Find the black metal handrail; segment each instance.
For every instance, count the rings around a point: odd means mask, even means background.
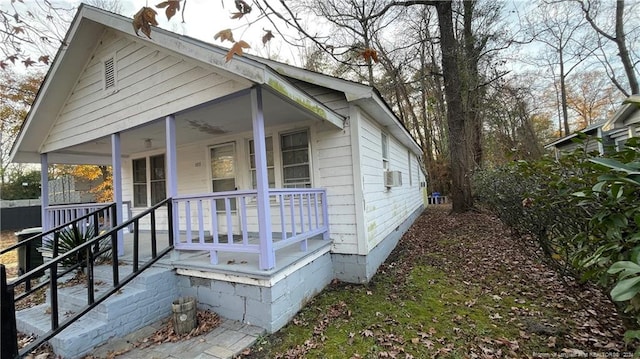
[[[19,358],[26,355],[79,319],[110,296],[115,293],[162,257],[173,249],[172,199],[168,198],[118,226],[115,222],[116,215],[112,216],[112,227],[108,232],[98,235],[73,249],[61,255],[58,254],[58,240],[59,232],[76,222],[89,217],[92,213],[79,218],[71,222],[21,242],[29,242],[43,236],[53,234],[53,259],[37,267],[22,275],[10,283],[7,283],[4,266],[0,265],[0,305],[2,309],[0,320],[3,324],[0,340],[2,344],[0,359]],[[31,289],[29,294],[21,295],[20,300],[38,289],[48,284],[50,289],[51,323],[51,330],[38,338],[18,352],[15,315],[15,287],[23,283],[28,286],[30,281],[38,276],[44,270],[49,270],[49,280]],[[58,275],[58,264],[66,259],[85,251],[87,274],[87,306],[63,322],[59,322],[58,309],[57,279],[69,271],[69,269]],[[109,237],[111,241],[111,258],[113,273],[113,284],[112,288],[97,298],[94,297],[94,260],[106,251],[98,249],[100,242]],[[132,224],[134,228],[133,259],[133,271],[120,281],[119,277],[117,232]],[[152,258],[140,267],[139,260],[139,220],[150,214],[151,228]],[[169,220],[168,247],[158,253],[156,244],[155,213],[157,209],[166,205]],[[17,245],[8,248],[18,248]],[[12,249],[6,249],[2,253]],[[74,268],[82,264],[78,263]]]
[[[28,248],[31,243],[40,239],[41,241],[46,237],[54,236],[53,241],[57,243],[59,233],[71,226],[75,229],[78,223],[91,218],[93,227],[94,233],[99,234],[99,215],[107,210],[111,211],[112,226],[116,224],[115,219],[116,204],[112,203],[94,211],[77,218],[69,222],[26,239],[4,249],[0,250],[0,256],[6,253],[24,246]],[[31,280],[29,280],[24,282],[25,286],[25,290],[22,294],[15,298],[16,302],[20,300],[46,285],[46,282],[31,288]],[[28,252],[25,258],[25,272],[31,267],[31,257]],[[76,269],[81,264],[76,264],[60,274],[60,276],[64,275]],[[38,276],[32,276],[31,279],[32,279]],[[27,273],[23,273],[22,276],[26,275]]]

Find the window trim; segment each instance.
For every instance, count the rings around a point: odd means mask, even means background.
[[[311,133],[309,128],[298,128],[300,129],[295,129],[278,133],[279,146],[278,150],[280,158],[280,170],[281,172],[279,178],[281,180],[280,184],[281,188],[313,188],[313,169],[312,164],[311,137]],[[285,165],[284,160],[284,151],[282,144],[282,140],[283,136],[284,136],[305,132],[307,137],[307,160],[304,164],[306,164],[308,168],[309,172],[308,183],[305,182],[305,187],[288,187],[285,181],[285,168],[295,166],[299,166],[303,163],[292,165]],[[275,153],[275,147],[274,150]],[[274,163],[275,166],[275,160]]]
[[[381,153],[383,169],[384,171],[388,171],[390,170],[389,151],[389,136],[383,131],[381,131]]]
[[[147,164],[148,162],[147,157],[138,158],[132,159],[132,183],[133,185],[132,198],[133,208],[147,208],[149,203],[148,188],[148,168]],[[136,182],[136,163],[144,163],[144,176],[143,181]],[[144,203],[137,203],[136,186],[143,186],[145,195],[144,198]]]
[[[408,165],[407,163],[408,168],[409,186],[412,187],[413,185],[412,165],[412,157],[411,150],[407,149],[407,153]]]

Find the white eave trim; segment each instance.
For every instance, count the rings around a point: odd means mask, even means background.
[[[617,124],[625,119],[631,115],[634,111],[638,109],[638,105],[635,103],[631,103],[625,102],[607,122],[603,126],[603,131],[609,131],[615,129]]]
[[[248,57],[258,62],[265,64],[281,75],[293,78],[301,81],[310,83],[319,86],[335,90],[344,93],[348,102],[373,96],[371,87],[361,84],[316,72],[293,66],[272,60],[259,58],[248,54]]]
[[[318,119],[328,121],[340,129],[344,129],[344,118],[336,113],[325,105],[290,83],[289,81],[273,71],[266,70],[264,76],[264,85],[299,107],[304,109],[315,115]]]
[[[422,149],[411,135],[400,122],[382,99],[377,95],[372,93],[371,97],[360,99],[352,102],[361,107],[377,122],[381,125],[398,140],[410,149],[417,155],[421,156],[423,153]],[[375,116],[370,109],[379,109],[381,116]]]

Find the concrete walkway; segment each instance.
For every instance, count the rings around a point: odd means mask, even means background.
[[[142,342],[145,338],[149,338],[153,333],[164,325],[163,320],[144,327],[122,338],[115,338],[100,346],[90,353],[94,358],[107,358],[110,354],[127,351],[114,357],[124,359],[225,359],[232,358],[254,343],[265,331],[261,328],[235,321],[221,318],[221,325],[207,334],[195,337],[188,340],[158,344],[151,344],[143,343],[134,348],[134,344]]]

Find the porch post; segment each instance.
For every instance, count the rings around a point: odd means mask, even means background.
[[[261,269],[266,270],[275,267],[275,254],[273,249],[271,219],[270,211],[268,179],[266,155],[265,130],[264,128],[263,107],[261,88],[257,86],[251,89],[251,106],[253,135],[255,154],[256,175],[257,189],[257,208],[259,229],[260,251],[259,265]]]
[[[43,153],[40,155],[41,163],[41,221],[42,233],[50,229],[49,223],[49,219],[47,213],[47,208],[49,205],[48,177],[48,157],[47,153]]]
[[[122,181],[121,166],[122,168],[121,156],[120,133],[111,134],[112,154],[112,173],[113,191],[114,201],[116,205],[116,222],[119,226],[123,220]],[[117,234],[118,256],[124,256],[124,243],[123,232],[121,229]]]
[[[177,163],[176,148],[175,125],[175,115],[170,115],[165,118],[166,126],[166,145],[167,179],[167,196],[172,198],[177,195]]]
[[[177,196],[177,157],[175,125],[175,117],[173,114],[166,117],[165,121],[166,139],[166,169],[167,191],[167,197],[170,198]],[[174,241],[177,240],[179,231],[177,219],[177,206],[172,207],[172,218],[174,233]]]

